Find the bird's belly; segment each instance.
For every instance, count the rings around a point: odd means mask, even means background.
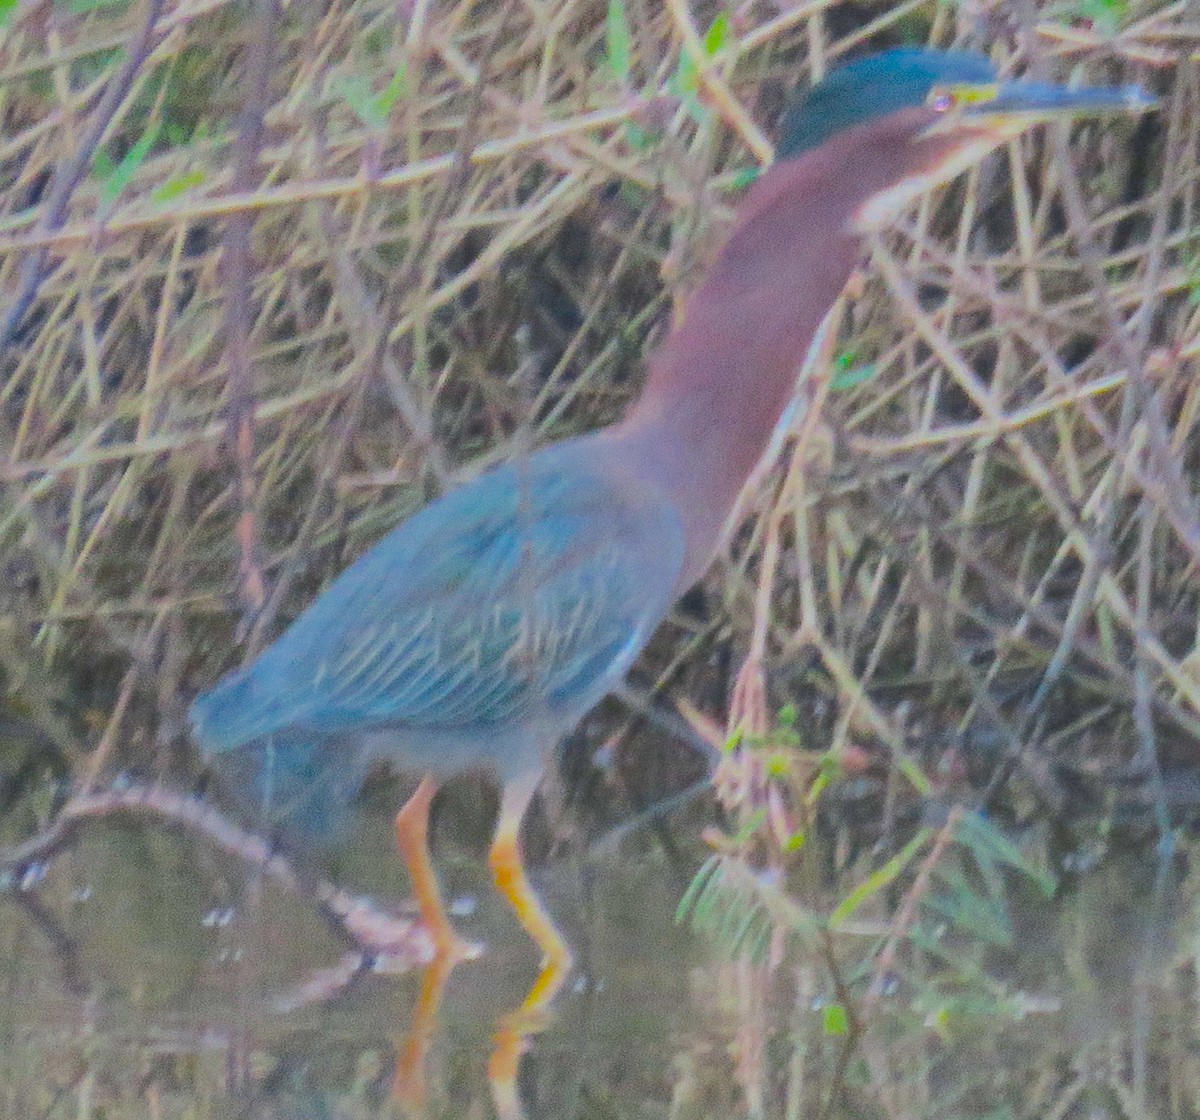
[[[503,783],[541,769],[562,736],[571,731],[582,714],[574,719],[548,719],[500,727],[470,726],[459,728],[415,729],[407,726],[379,728],[361,734],[361,739],[368,757],[396,770],[444,778],[469,769],[482,769],[493,772]]]

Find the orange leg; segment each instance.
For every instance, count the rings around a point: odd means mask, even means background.
[[[399,850],[408,872],[421,920],[433,941],[436,957],[461,957],[465,954],[466,947],[453,930],[444,906],[436,876],[429,857],[428,842],[429,810],[437,788],[431,777],[426,775],[395,818],[395,831]]]
[[[488,1074],[498,1115],[506,1120],[523,1116],[517,1092],[517,1076],[520,1057],[526,1048],[529,1037],[546,1027],[546,1012],[565,982],[573,963],[570,949],[536,894],[525,873],[519,849],[519,831],[523,816],[536,786],[536,775],[505,786],[496,832],[489,856],[489,863],[497,889],[509,903],[523,926],[543,952],[542,967],[535,982],[519,1009],[499,1020]]]
[[[408,1112],[422,1113],[427,1104],[427,1091],[425,1079],[425,1063],[436,1027],[443,994],[449,977],[459,960],[455,955],[439,955],[422,970],[421,989],[408,1034],[399,1047],[393,1081],[392,1097]]]
[[[422,922],[434,945],[434,958],[423,970],[421,989],[408,1038],[400,1049],[393,1085],[394,1098],[417,1109],[425,1107],[424,1062],[435,1027],[446,983],[455,966],[462,960],[477,954],[476,949],[458,937],[448,919],[428,850],[428,827],[430,806],[436,790],[433,780],[427,775],[394,820],[398,846],[408,872]]]

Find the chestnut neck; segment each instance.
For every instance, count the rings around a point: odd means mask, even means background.
[[[816,149],[772,166],[746,194],[731,232],[707,276],[690,297],[682,319],[650,362],[646,390],[623,421],[605,434],[616,443],[613,453],[638,466],[638,473],[660,481],[683,517],[688,549],[682,586],[694,582],[707,566],[737,495],[766,449],[774,429],[793,394],[798,370],[821,322],[848,279],[861,249],[851,224],[867,199],[940,160],[948,140],[917,137],[934,118],[930,109],[908,109],[846,131]]]

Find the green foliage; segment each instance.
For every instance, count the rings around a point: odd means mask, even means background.
[[[764,959],[773,933],[778,930],[789,936],[808,941],[818,935],[822,924],[818,916],[794,902],[768,876],[756,874],[737,858],[729,855],[714,855],[700,868],[679,904],[676,914],[677,922],[689,921],[693,929],[706,935],[728,956],[760,962]]]
[[[836,930],[867,901],[873,898],[893,883],[906,868],[912,863],[935,834],[932,829],[922,828],[899,852],[852,890],[833,911],[829,918],[829,928]]]
[[[616,82],[623,86],[629,85],[633,67],[633,46],[627,11],[624,0],[609,0],[606,13],[605,30],[605,65]],[[654,146],[656,137],[636,121],[625,121],[622,130],[628,144],[635,151],[644,151]]]
[[[735,193],[743,190],[750,186],[761,176],[763,168],[755,166],[736,169],[722,184],[722,189],[728,193]]]
[[[71,66],[72,82],[80,86],[92,83],[124,62],[126,55],[123,46],[98,49],[81,56]],[[53,96],[53,81],[50,70],[37,73],[33,77],[33,85],[44,96]]]
[[[946,853],[931,865],[927,887],[917,900],[923,912],[958,933],[988,944],[1009,945],[1012,931],[1007,904],[1007,887],[1003,872],[1006,867],[1035,884],[1047,897],[1054,891],[1055,882],[1049,874],[1032,864],[984,815],[974,812],[963,812],[954,826],[952,847],[957,859]],[[929,827],[919,830],[903,849],[851,890],[829,916],[829,929],[836,930],[868,900],[874,898],[898,880],[931,845],[940,832]]]
[[[202,91],[212,79],[211,64],[202,51],[185,50],[165,63],[141,86],[127,118],[129,125],[108,147],[97,149],[92,164],[92,172],[100,187],[101,206],[110,206],[121,196],[153,150],[183,148],[210,135],[210,126],[199,114],[204,98]],[[168,202],[206,181],[208,173],[198,168],[176,171],[150,195],[156,205]],[[121,150],[122,143],[128,145],[118,160],[111,153],[111,149]],[[142,122],[140,134],[134,130],[135,122]]]
[[[699,125],[708,121],[711,112],[699,101],[699,68],[691,54],[684,50],[681,54],[674,74],[669,84],[670,91],[680,98],[688,112]],[[711,23],[702,40],[703,49],[707,58],[714,58],[731,40],[732,23],[727,12],[721,12]]]
[[[707,118],[708,112],[700,103],[698,97],[698,71],[695,63],[689,55],[682,53],[675,73],[669,86],[670,91],[682,100],[689,113],[697,123],[703,123]]]
[[[846,1008],[839,1003],[829,1003],[822,1010],[822,1029],[826,1035],[835,1036],[843,1036],[849,1033],[850,1022]]]
[[[1200,253],[1196,253],[1188,259],[1185,266],[1186,280],[1188,291],[1188,302],[1194,304],[1200,304]]]
[[[947,842],[943,829],[921,827],[896,854],[847,891],[825,918],[788,896],[778,876],[757,874],[735,855],[711,856],[691,883],[677,911],[678,921],[690,920],[693,928],[709,936],[727,956],[758,960],[774,934],[807,940],[819,930],[832,934],[845,932],[852,916],[907,878],[913,919],[910,928],[898,930],[915,950],[952,964],[955,976],[982,983],[984,977],[971,971],[964,954],[945,950],[948,936],[981,946],[1010,946],[1014,929],[1009,914],[1006,869],[1035,884],[1045,895],[1054,891],[1055,880],[1027,859],[993,823],[980,813],[961,813]],[[749,842],[763,822],[762,810],[755,810],[731,840],[731,849]],[[875,965],[865,957],[860,975],[869,975]]]
[[[723,745],[723,750],[728,753],[744,746],[750,749],[770,751],[782,746],[797,749],[803,747],[803,740],[798,728],[799,718],[798,709],[792,705],[785,705],[777,714],[774,728],[765,735],[748,735],[743,727],[736,728]]]
[[[938,885],[922,900],[922,905],[933,914],[943,916],[952,928],[986,943],[1006,947],[1012,943],[1012,927],[1001,883],[985,879],[987,889],[984,894],[976,890],[959,868],[951,865],[937,868]]]
[[[732,844],[739,847],[749,843],[766,821],[766,812],[762,809],[755,809],[747,815],[745,821],[731,839]]]
[[[736,876],[729,873],[729,864],[714,856],[701,868],[679,906],[677,918],[689,916],[694,929],[709,935],[728,955],[758,961],[764,960],[773,926],[768,910],[750,887],[750,876]]]
[[[367,128],[381,131],[386,125],[391,112],[397,102],[407,92],[407,70],[403,61],[396,69],[386,87],[379,94],[375,93],[369,79],[363,75],[344,75],[339,77],[335,84],[338,91],[349,107]]]
[[[923,827],[894,856],[849,889],[827,917],[796,894],[782,874],[752,870],[741,856],[732,853],[712,856],[700,870],[679,907],[677,918],[686,919],[725,956],[761,965],[782,951],[809,962],[824,960],[830,971],[812,1002],[822,1036],[852,1045],[860,1027],[933,1035],[945,1045],[972,1044],[984,1032],[1022,1021],[1038,1004],[989,973],[995,947],[1009,951],[1015,940],[1008,902],[1015,875],[1048,891],[1054,884],[985,815],[956,809],[941,828]],[[950,1107],[938,1115],[973,1116],[967,1098],[939,1100]],[[876,902],[871,913],[851,924],[869,900]]]
[[[14,13],[16,12],[18,4],[18,0],[0,0],[0,28],[6,27],[10,22]]]
[[[160,72],[164,88],[159,99],[155,83],[148,83],[136,104],[148,113],[156,107],[164,122],[164,138],[173,147],[183,146],[205,137],[223,132],[221,125],[214,125],[207,109],[215,83],[221,80],[219,65],[210,52],[198,47],[188,47],[170,59]]]
[[[1128,0],[1076,0],[1065,9],[1063,14],[1068,22],[1086,21],[1101,35],[1114,36],[1128,20],[1130,6]]]
[[[152,201],[157,204],[164,204],[171,201],[205,182],[207,176],[203,170],[197,169],[192,171],[186,172],[171,176],[166,182],[152,192],[151,197]]]
[[[653,146],[653,138],[650,133],[635,122],[627,120],[624,124],[624,134],[631,147],[636,151],[642,151]]]
[[[114,162],[103,148],[98,149],[93,161],[93,172],[101,186],[100,193],[102,204],[111,205],[122,193],[134,176],[162,131],[162,121],[156,120],[150,122],[145,131],[119,161]]]
[[[1049,897],[1054,893],[1056,882],[1053,876],[1030,861],[985,815],[975,812],[963,813],[956,830],[955,840],[971,854],[977,867],[996,888],[1000,887],[998,871],[1000,866],[1007,866],[1035,884],[1044,896]]]
[[[703,42],[705,52],[709,57],[713,57],[729,43],[731,36],[731,20],[728,12],[722,12],[714,19],[705,36]]]
[[[126,7],[129,0],[68,0],[67,7],[74,14],[85,14],[89,12],[106,8]]]
[[[606,17],[605,36],[607,65],[611,74],[621,83],[627,82],[630,76],[632,67],[631,35],[623,0],[609,0]]]
[[[845,349],[836,356],[833,363],[834,372],[830,382],[830,389],[836,392],[845,391],[875,378],[879,372],[876,363],[855,364],[855,353]]]

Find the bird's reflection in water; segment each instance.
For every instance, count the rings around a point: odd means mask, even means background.
[[[558,962],[543,964],[531,989],[518,1005],[497,1015],[491,1031],[491,1052],[485,1059],[488,1085],[497,1116],[504,1120],[522,1120],[526,1115],[519,1092],[520,1063],[533,1037],[545,1031],[553,1021],[555,1002],[570,972]],[[391,1096],[405,1116],[420,1117],[427,1114],[429,1101],[427,1070],[431,1049],[437,1039],[446,990],[451,977],[461,964],[473,957],[480,958],[473,968],[483,970],[496,965],[480,947],[473,946],[470,955],[437,954],[422,970],[419,989],[408,1031],[398,1042]]]
[[[471,1065],[484,1075],[496,1115],[503,1120],[522,1120],[526,1115],[519,1086],[522,1061],[534,1038],[555,1025],[559,1010],[557,999],[570,972],[543,964],[526,996],[514,995],[514,974],[524,971],[526,953],[522,944],[519,961],[503,944],[493,954],[485,945],[469,945],[462,955],[436,954],[421,968],[415,998],[405,1026],[388,1048],[396,1055],[389,1094],[400,1114],[414,1119],[432,1114],[434,1100],[449,1092],[438,1048],[462,1049],[464,1041]],[[377,981],[390,981],[410,974],[409,958],[390,959],[385,950],[368,959],[351,953],[339,966],[314,970],[284,997],[275,1001],[276,1008],[293,1015],[307,1008],[331,1019],[379,990]],[[465,1003],[472,1003],[469,1033],[461,1032]],[[453,1005],[447,1025],[448,991]],[[477,1028],[484,1022],[491,1024],[485,1033]]]

